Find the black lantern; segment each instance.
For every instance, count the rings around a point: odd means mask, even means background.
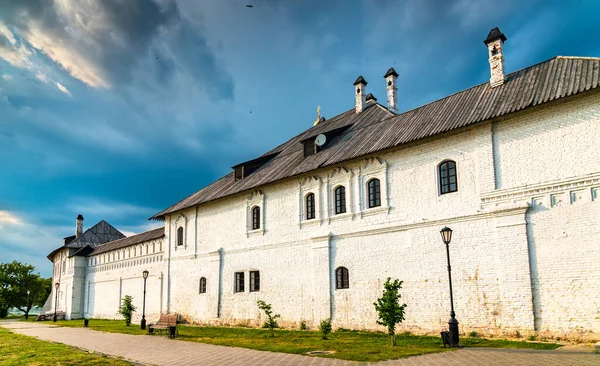
[[[143,272],[144,285],[143,300],[143,311],[141,323],[141,329],[146,329],[145,309],[146,286],[146,281],[149,275],[149,271],[145,270]]]
[[[448,323],[449,325],[450,341],[450,345],[454,347],[459,347],[459,330],[458,326],[459,322],[455,319],[455,313],[453,303],[453,295],[452,288],[451,271],[449,249],[449,245],[451,241],[452,235],[452,231],[449,227],[444,227],[440,232],[443,241],[446,246],[448,267],[449,282],[450,296],[451,306],[450,319]]]
[[[57,320],[57,310],[58,290],[60,286],[60,284],[61,283],[57,282],[55,284],[55,310],[53,318],[53,322],[56,322]]]
[[[440,231],[444,244],[448,245],[451,241],[452,234],[452,230],[450,228],[446,227],[445,227]]]

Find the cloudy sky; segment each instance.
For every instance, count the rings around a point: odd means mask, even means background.
[[[391,65],[399,72],[399,109],[408,110],[489,79],[486,48],[482,42],[491,28],[497,26],[508,36],[505,53],[507,71],[511,72],[558,55],[600,56],[599,27],[600,1],[483,1],[477,0],[437,1],[411,0],[399,1],[183,0],[0,0],[0,262],[19,260],[33,264],[45,275],[51,275],[51,266],[45,255],[61,244],[61,238],[74,234],[76,214],[84,214],[86,228],[103,219],[128,235],[161,225],[147,218],[228,172],[231,166],[261,154],[312,125],[318,104],[327,118],[354,107],[352,83],[360,73],[369,81],[368,91],[385,101],[384,73]]]

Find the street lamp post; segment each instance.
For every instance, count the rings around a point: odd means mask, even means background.
[[[141,330],[146,329],[145,309],[146,286],[146,281],[148,277],[149,273],[147,270],[144,270],[143,272],[144,284],[143,303],[143,310],[141,324]]]
[[[25,292],[27,292],[27,294],[26,309],[30,308],[29,307],[29,299],[30,291],[29,289]],[[28,319],[28,310],[27,313],[25,315],[25,319]]]
[[[450,257],[449,252],[449,245],[451,241],[452,234],[452,230],[448,227],[444,227],[440,232],[444,243],[446,246],[447,257],[450,295],[451,309],[450,315],[450,319],[448,323],[449,327],[450,339],[450,345],[454,347],[459,347],[459,330],[458,325],[459,323],[455,317],[455,313],[454,309],[453,300],[452,284],[451,273]]]
[[[58,291],[60,284],[61,283],[57,282],[55,284],[55,310],[53,318],[53,322],[56,322],[57,320],[57,307]]]

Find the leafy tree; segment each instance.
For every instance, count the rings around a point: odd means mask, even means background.
[[[275,333],[274,332],[274,328],[278,328],[278,322],[275,320],[281,316],[278,314],[273,314],[273,312],[270,304],[265,303],[263,300],[258,300],[257,303],[259,309],[264,311],[267,318],[263,326],[265,328],[269,328],[269,329],[271,333],[271,337],[274,337]]]
[[[39,305],[43,305],[51,290],[51,279],[43,279],[39,274],[34,273],[35,266],[24,264],[14,260],[12,263],[0,263],[0,317],[6,317],[8,310],[13,307],[17,308],[25,314],[25,318],[28,318],[29,312],[33,306]]]
[[[402,287],[403,282],[396,279],[392,282],[389,276],[384,284],[384,291],[382,297],[377,299],[374,305],[379,317],[377,321],[377,324],[387,327],[391,340],[391,345],[395,346],[395,330],[396,324],[401,323],[404,319],[404,310],[407,305],[406,304],[400,305],[399,301],[401,296],[399,291]]]
[[[119,314],[123,316],[125,320],[126,324],[126,326],[130,326],[133,313],[134,312],[136,311],[136,307],[133,305],[132,300],[133,302],[133,297],[129,295],[124,295],[126,296],[122,299],[122,303],[119,309]]]
[[[327,319],[322,320],[319,325],[319,329],[322,335],[322,340],[327,340],[328,338],[328,334],[330,334],[332,330],[331,318],[327,318]]]

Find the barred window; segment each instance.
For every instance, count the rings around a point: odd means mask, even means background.
[[[381,202],[380,183],[379,179],[374,178],[368,181],[367,185],[368,187],[368,207],[371,208],[381,206]]]
[[[244,292],[245,289],[244,284],[244,272],[235,272],[235,292]]]
[[[456,164],[453,160],[448,160],[441,163],[438,168],[439,174],[439,180],[440,194],[444,194],[458,191],[457,190],[457,179]]]
[[[339,214],[347,212],[346,211],[346,203],[345,192],[345,188],[344,186],[340,186],[335,189],[335,214]]]
[[[256,206],[252,208],[252,229],[255,230],[260,229],[260,207]]]
[[[349,288],[349,273],[347,268],[343,267],[338,267],[335,272],[336,274],[336,289],[345,289]]]
[[[201,294],[206,293],[206,284],[207,282],[205,277],[201,277],[199,283],[199,293]]]
[[[183,227],[179,227],[177,230],[177,245],[179,246],[183,245],[184,239],[184,234]]]
[[[313,193],[309,193],[306,197],[306,220],[310,220],[315,218],[315,197]]]
[[[250,271],[250,287],[249,291],[252,292],[256,292],[260,290],[260,275],[259,271]]]

